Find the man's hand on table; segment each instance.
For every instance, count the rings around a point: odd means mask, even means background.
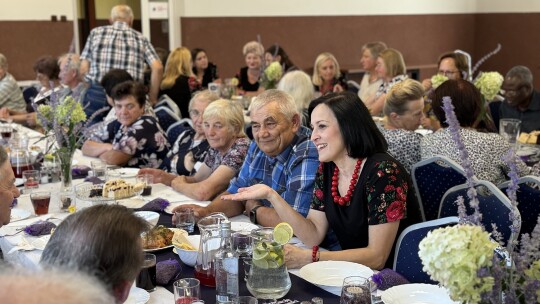
[[[172,211],[173,215],[172,220],[173,225],[176,225],[176,219],[175,212],[177,212],[184,209],[193,209],[196,220],[197,221],[202,218],[206,216],[210,213],[208,209],[208,208],[200,206],[201,205],[191,204],[184,204],[186,205],[182,205],[175,207]]]

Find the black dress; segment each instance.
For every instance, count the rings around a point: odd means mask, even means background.
[[[204,71],[204,73],[202,78],[202,82],[201,86],[203,90],[208,88],[208,84],[219,78],[217,67],[216,65],[210,62],[209,64],[208,62],[208,66]],[[197,72],[195,67],[193,67],[193,73],[196,75]]]
[[[258,81],[254,84],[250,84],[247,72],[248,71],[248,67],[243,67],[237,75],[236,77],[238,78],[239,82],[237,87],[242,90],[251,92],[254,91],[258,91],[260,85],[260,81]]]
[[[368,158],[361,173],[349,206],[341,206],[333,202],[331,191],[332,178],[335,167],[334,163],[321,163],[315,182],[314,194],[311,208],[317,210],[324,211],[330,227],[335,233],[342,249],[367,248],[369,241],[368,231],[369,225],[383,224],[400,220],[399,229],[391,252],[386,262],[385,268],[392,268],[395,244],[400,233],[408,226],[421,221],[421,213],[408,172],[392,157],[384,152]]]
[[[182,75],[176,78],[174,85],[167,89],[163,89],[159,92],[159,96],[165,94],[169,96],[178,106],[181,112],[182,118],[189,118],[189,112],[188,108],[193,92],[200,90],[200,86],[195,78]]]

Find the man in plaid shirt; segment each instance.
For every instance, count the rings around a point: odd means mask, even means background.
[[[91,113],[107,105],[105,93],[99,83],[102,77],[111,69],[124,69],[137,81],[143,82],[145,62],[149,65],[151,70],[151,79],[149,97],[153,105],[157,102],[159,90],[163,72],[163,66],[150,41],[140,33],[132,29],[133,15],[131,8],[126,5],[118,5],[112,8],[110,21],[112,25],[98,27],[92,30],[81,55],[81,73],[93,84],[89,90],[90,106],[86,110]]]

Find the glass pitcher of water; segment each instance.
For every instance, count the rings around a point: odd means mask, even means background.
[[[200,239],[199,250],[195,266],[194,274],[201,284],[206,286],[215,287],[215,275],[214,260],[215,254],[220,247],[221,237],[220,223],[229,219],[222,213],[213,213],[199,220],[197,224],[201,235]]]
[[[262,299],[276,300],[285,296],[291,287],[291,282],[284,260],[284,253],[283,246],[273,240],[273,228],[260,228],[252,231],[251,234],[253,247],[252,260],[252,264],[247,281],[247,287],[251,294],[257,298]]]

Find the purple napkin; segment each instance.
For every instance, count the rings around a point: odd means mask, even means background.
[[[84,180],[84,182],[90,182],[95,185],[98,184],[104,184],[105,182],[105,181],[100,179],[100,178],[93,176],[89,177],[86,177]]]
[[[409,284],[409,281],[401,275],[391,269],[385,268],[378,273],[373,275],[372,278],[373,282],[377,285],[378,289],[385,290],[394,286],[405,284]]]
[[[180,275],[181,271],[181,267],[178,261],[171,259],[161,261],[156,264],[156,281],[158,285],[167,285],[171,280],[176,279]]]
[[[91,169],[90,167],[82,165],[77,165],[72,167],[72,177],[75,179],[88,177],[88,173]]]
[[[24,232],[28,234],[28,235],[37,236],[46,235],[50,234],[52,229],[57,227],[54,223],[47,221],[39,221],[37,222],[27,226],[24,228]]]
[[[13,208],[17,206],[18,202],[17,198],[14,198],[10,206],[10,208]]]
[[[164,199],[160,198],[157,198],[147,203],[140,208],[138,209],[141,211],[148,211],[163,212],[170,204],[170,202]]]

